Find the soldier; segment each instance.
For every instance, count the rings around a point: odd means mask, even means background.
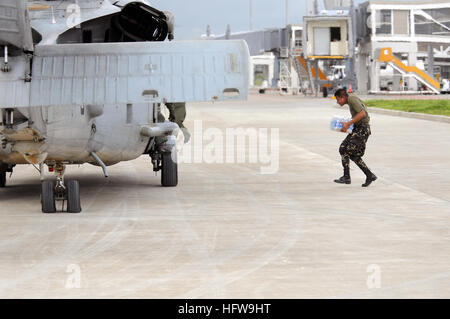
[[[346,132],[353,123],[354,128],[351,134],[346,137],[340,146],[339,151],[341,155],[344,175],[338,179],[334,180],[336,183],[343,184],[351,184],[350,171],[350,159],[363,171],[366,176],[366,180],[362,187],[367,187],[378,178],[370,171],[361,157],[364,155],[366,147],[366,143],[371,133],[369,122],[371,121],[366,107],[359,97],[353,94],[348,95],[346,88],[336,90],[335,96],[339,105],[343,106],[348,103],[352,118],[352,120],[343,124],[342,132]]]
[[[185,143],[188,143],[190,139],[190,134],[187,129],[183,124],[184,121],[186,117],[186,103],[166,103],[166,107],[168,108],[170,114],[169,119],[171,122],[175,122],[180,128],[185,138]]]
[[[176,123],[180,128],[183,134],[184,138],[184,143],[188,143],[191,136],[188,130],[183,123],[186,117],[186,103],[167,103],[165,104],[169,111],[169,121]],[[175,141],[169,141],[167,136],[156,137],[156,142],[159,146],[161,152],[170,152],[174,145],[176,145],[172,143]],[[158,122],[163,122],[167,120],[160,111],[158,114]]]

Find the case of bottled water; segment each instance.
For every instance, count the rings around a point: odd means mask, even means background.
[[[334,131],[339,131],[341,130],[343,126],[342,122],[348,122],[352,119],[340,116],[334,116],[331,121],[330,124],[330,129]],[[348,128],[347,133],[352,133],[354,125],[353,124]]]

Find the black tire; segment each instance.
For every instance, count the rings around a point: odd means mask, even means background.
[[[260,89],[259,92],[261,94],[265,94],[265,89]]]
[[[178,182],[178,174],[177,155],[175,147],[172,153],[163,153],[162,156],[162,168],[161,183],[163,187],[173,187],[177,186]],[[173,153],[173,158],[172,156]]]
[[[52,181],[47,180],[42,182],[41,187],[41,196],[42,212],[45,213],[55,213],[56,211],[55,199],[54,190],[54,182]]]
[[[323,87],[322,91],[324,99],[325,98],[329,97],[328,96],[328,91],[327,87]]]
[[[0,171],[0,188],[4,188],[6,185],[6,172],[2,171]]]
[[[66,183],[67,195],[67,212],[70,213],[79,213],[82,211],[81,207],[79,182],[75,180],[71,180]]]
[[[4,188],[6,185],[6,175],[8,166],[6,164],[0,163],[0,188]]]

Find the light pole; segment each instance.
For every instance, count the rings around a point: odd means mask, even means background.
[[[286,11],[285,15],[286,13],[286,26],[289,25],[289,0],[286,0],[285,3]]]
[[[253,9],[252,0],[249,0],[249,22],[250,32],[253,28]]]

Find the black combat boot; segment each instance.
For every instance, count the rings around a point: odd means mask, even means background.
[[[350,176],[345,176],[345,175],[339,178],[340,179],[335,179],[334,182],[340,184],[351,184],[351,180]]]
[[[362,183],[362,187],[368,187],[370,184],[376,180],[377,180],[377,176],[376,176],[372,173],[369,174],[371,175],[366,175],[366,181],[363,185]]]
[[[338,179],[334,180],[335,183],[342,184],[351,184],[350,171],[349,166],[347,165],[343,165],[344,167],[343,176]]]

